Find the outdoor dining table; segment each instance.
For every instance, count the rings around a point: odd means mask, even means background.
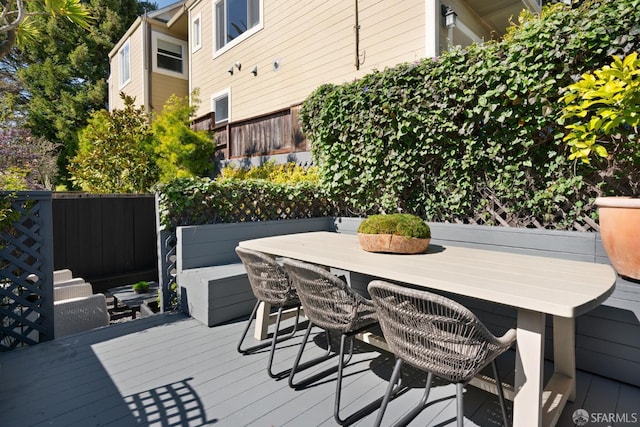
[[[425,254],[403,255],[367,252],[361,249],[356,235],[327,232],[311,232],[255,239],[239,242],[240,246],[280,257],[287,257],[315,264],[363,274],[434,290],[441,291],[514,307],[517,311],[516,369],[513,390],[513,426],[554,426],[567,401],[575,400],[575,318],[597,307],[614,291],[616,275],[609,265],[463,247],[431,245]],[[543,370],[546,314],[553,317],[554,372],[545,387]]]

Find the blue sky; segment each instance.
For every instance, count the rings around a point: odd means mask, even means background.
[[[160,9],[171,4],[176,2],[180,0],[155,0],[154,2],[158,5],[158,9]]]

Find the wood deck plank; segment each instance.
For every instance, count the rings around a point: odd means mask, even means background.
[[[335,373],[302,390],[290,390],[285,379],[277,381],[267,377],[266,370],[268,349],[245,355],[238,354],[235,348],[245,322],[238,321],[210,328],[179,313],[145,318],[84,333],[28,348],[0,354],[0,402],[1,424],[15,426],[72,426],[203,425],[211,423],[222,426],[255,425],[297,426],[306,424],[332,426],[335,385]],[[362,343],[357,346],[352,365],[347,368],[344,380],[343,407],[346,415],[383,395],[392,369],[393,357]],[[578,408],[594,411],[635,413],[640,396],[640,388],[623,384],[578,371],[578,394],[575,402],[568,405],[560,419],[559,426],[572,426],[571,415]],[[455,387],[439,380],[431,392],[430,401],[435,401],[416,418],[411,425],[445,425],[455,420]],[[465,391],[465,425],[491,425],[498,413],[497,397],[470,386]],[[385,419],[385,426],[398,419],[418,401],[422,393],[423,378],[417,371],[405,374],[417,381],[413,388],[390,403]],[[274,370],[287,369],[293,363],[303,331],[299,331],[294,339],[279,344]],[[305,358],[323,353],[324,333],[314,331]],[[513,362],[508,357],[501,362],[503,377],[510,378]],[[338,361],[334,358],[304,372],[305,375],[333,366]],[[355,424],[359,426],[371,425],[377,414],[376,410]]]

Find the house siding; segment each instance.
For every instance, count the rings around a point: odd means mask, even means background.
[[[403,62],[416,60],[424,56],[425,22],[424,15],[425,11],[424,0],[408,0],[397,3],[391,9],[383,1],[360,3],[360,50],[365,59],[359,71],[355,67],[354,3],[336,0],[323,2],[273,1],[264,0],[263,29],[222,54],[215,56],[213,45],[213,2],[209,1],[196,3],[189,12],[193,15],[200,13],[202,18],[202,48],[192,55],[192,88],[199,88],[202,102],[197,111],[198,117],[211,112],[210,95],[231,87],[231,121],[247,119],[294,105],[303,101],[313,89],[324,83],[340,83],[352,80],[372,71]],[[234,69],[234,75],[229,75],[228,70],[236,61],[242,64],[241,70]],[[274,60],[280,60],[281,68],[277,71],[273,70]],[[258,73],[255,77],[250,70],[258,66]]]
[[[181,79],[158,73],[152,73],[151,94],[152,94],[151,103],[151,109],[157,112],[162,111],[165,103],[172,94],[182,98],[188,94],[188,81],[184,79]]]
[[[120,59],[118,53],[120,49],[116,50],[110,61],[111,73],[111,79],[109,99],[109,110],[120,109],[124,108],[124,103],[119,94],[123,92],[130,96],[135,97],[138,104],[144,103],[144,82],[143,33],[142,26],[138,26],[129,38],[130,46],[130,53],[131,69],[130,67],[131,80],[124,86],[120,88]]]
[[[166,35],[185,42],[186,46],[184,53],[185,64],[188,68],[189,50],[187,39],[187,24],[186,15],[176,20],[170,28],[165,23],[148,17],[146,26],[143,19],[139,19],[130,30],[129,38],[124,37],[110,55],[110,63],[111,71],[109,89],[109,110],[121,109],[125,106],[118,93],[123,92],[136,98],[136,105],[144,106],[149,110],[161,110],[168,98],[173,94],[183,97],[189,94],[188,69],[184,78],[177,77],[153,71],[149,78],[148,69],[152,68],[153,58],[144,56],[154,54],[150,33],[145,30]],[[128,38],[130,42],[131,68],[131,81],[120,89],[119,82],[119,58],[118,51]],[[151,94],[150,99],[147,92]],[[147,58],[149,62],[147,67]]]

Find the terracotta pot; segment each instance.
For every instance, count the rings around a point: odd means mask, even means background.
[[[605,249],[612,265],[619,275],[640,282],[640,198],[612,197],[600,197],[595,202],[598,207],[599,215],[600,234]]]
[[[412,238],[389,234],[368,234],[358,233],[358,238],[362,249],[371,252],[382,252],[404,254],[413,254],[424,253],[428,247],[430,240],[429,238]]]

